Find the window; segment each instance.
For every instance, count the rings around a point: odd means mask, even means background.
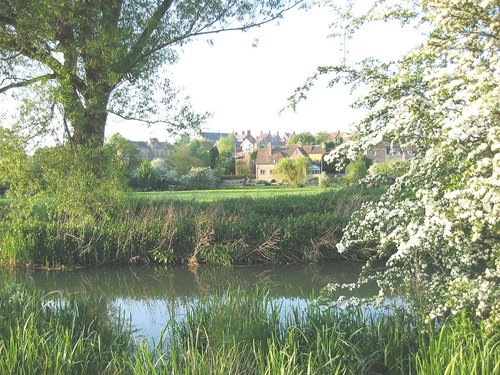
[[[265,175],[265,170],[261,169],[260,171],[260,175]]]

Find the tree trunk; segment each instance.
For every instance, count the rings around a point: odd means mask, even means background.
[[[98,93],[94,91],[96,96],[87,96],[86,102],[92,104],[83,109],[82,113],[74,115],[72,120],[73,130],[72,143],[76,146],[91,147],[93,148],[100,147],[104,144],[105,132],[105,128],[108,116],[107,107],[110,95],[110,90],[108,89],[101,88],[102,91]]]

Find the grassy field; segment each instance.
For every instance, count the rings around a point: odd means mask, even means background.
[[[193,200],[203,202],[210,202],[224,199],[239,198],[245,197],[250,198],[264,198],[273,197],[281,195],[305,195],[318,194],[327,190],[316,186],[310,186],[302,188],[274,186],[268,186],[264,187],[244,187],[231,189],[209,190],[170,191],[152,192],[136,192],[132,193],[132,198],[140,200],[159,201],[176,199],[185,200]]]

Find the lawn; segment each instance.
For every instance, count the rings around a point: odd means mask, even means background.
[[[266,187],[255,187],[229,189],[211,190],[168,191],[154,192],[138,192],[132,193],[133,198],[140,200],[158,201],[175,199],[184,200],[194,200],[202,202],[209,202],[218,200],[244,197],[253,198],[262,198],[273,197],[281,195],[309,195],[323,193],[326,189],[320,188],[316,186],[311,186],[300,188],[292,187],[268,186]]]

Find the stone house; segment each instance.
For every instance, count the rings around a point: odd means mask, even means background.
[[[140,156],[142,160],[164,159],[168,157],[173,151],[173,147],[170,143],[166,142],[162,142],[155,138],[149,138],[148,141],[130,141],[140,152]]]
[[[388,142],[382,142],[377,145],[367,150],[365,154],[368,159],[372,160],[373,163],[377,163],[382,162],[388,160],[408,160],[412,158],[416,155],[416,147],[402,147],[398,144],[392,144]]]
[[[274,146],[270,141],[266,146],[258,148],[256,162],[256,179],[271,182],[281,182],[274,172],[277,163],[284,158],[292,158],[304,157],[308,158],[310,162],[306,174],[306,181],[312,178],[320,176],[321,170],[321,160],[326,151],[322,146],[296,144],[285,146]]]

